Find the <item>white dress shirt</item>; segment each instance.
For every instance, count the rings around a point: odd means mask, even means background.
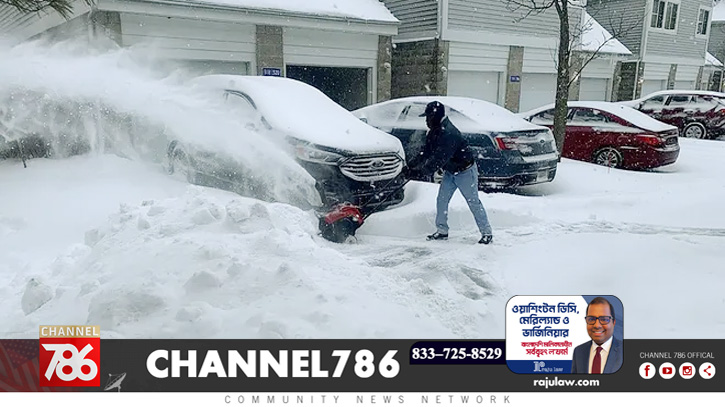
[[[602,346],[602,350],[600,353],[601,363],[600,368],[602,374],[612,345],[613,337],[612,335],[605,343],[601,345],[597,345],[593,340],[589,355],[588,373],[592,374],[592,367],[594,358],[596,354],[596,350],[598,346]]]

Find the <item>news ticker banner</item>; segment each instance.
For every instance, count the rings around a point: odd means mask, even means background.
[[[514,373],[506,363],[506,340],[170,340],[152,339],[146,340],[100,339],[97,348],[90,342],[96,339],[93,329],[83,332],[85,340],[70,342],[57,341],[47,342],[48,338],[15,340],[0,340],[0,389],[7,391],[182,392],[298,392],[380,392],[479,392],[722,392],[725,387],[725,374],[716,372],[717,367],[723,365],[725,340],[624,340],[622,368],[612,374]]]

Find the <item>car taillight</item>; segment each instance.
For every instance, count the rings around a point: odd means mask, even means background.
[[[665,139],[663,139],[657,136],[653,135],[638,135],[637,134],[636,139],[644,144],[650,145],[653,146],[662,146],[666,144],[666,143]]]
[[[516,140],[515,138],[509,137],[498,136],[494,138],[499,149],[504,150],[513,150],[517,149]]]
[[[524,154],[531,153],[533,150],[532,146],[516,137],[506,136],[496,136],[495,139],[497,147],[502,150],[515,150],[519,151]]]

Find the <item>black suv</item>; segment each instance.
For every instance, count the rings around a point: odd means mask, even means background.
[[[247,122],[247,127],[263,136],[279,142],[314,179],[323,205],[328,207],[337,203],[348,202],[360,206],[363,210],[380,209],[403,201],[403,178],[400,174],[405,163],[404,150],[399,140],[360,121],[356,117],[315,88],[302,82],[288,78],[232,75],[209,75],[193,79],[191,85],[222,99],[232,114]],[[245,191],[253,191],[252,196],[259,197],[259,191],[264,189],[263,180],[255,183],[253,176],[232,157],[224,157],[199,146],[174,140],[169,143],[168,154],[170,173],[181,169],[191,182],[231,190],[246,195]]]

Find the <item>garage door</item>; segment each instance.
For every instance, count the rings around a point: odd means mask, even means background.
[[[286,77],[296,79],[318,88],[330,98],[347,109],[354,110],[368,105],[368,93],[369,73],[368,69],[362,68],[352,68],[308,66],[287,65],[286,70]]]
[[[499,84],[500,72],[452,71],[449,71],[448,78],[448,96],[458,96],[476,98],[494,103],[498,103],[499,97]]]
[[[682,90],[694,90],[695,86],[693,81],[675,81],[675,88],[673,89]]]
[[[644,80],[642,87],[641,96],[645,96],[651,93],[662,90],[666,89],[666,80]]]
[[[209,60],[180,60],[175,62],[179,65],[174,68],[181,68],[186,73],[192,76],[195,76],[211,74],[225,74],[248,75],[249,66],[249,62],[214,61]]]
[[[602,78],[582,78],[580,84],[579,100],[586,101],[605,101],[606,99],[609,80]]]
[[[521,94],[519,111],[523,112],[548,104],[554,103],[555,99],[556,81],[556,76],[551,74],[528,74],[524,73],[521,79]]]

